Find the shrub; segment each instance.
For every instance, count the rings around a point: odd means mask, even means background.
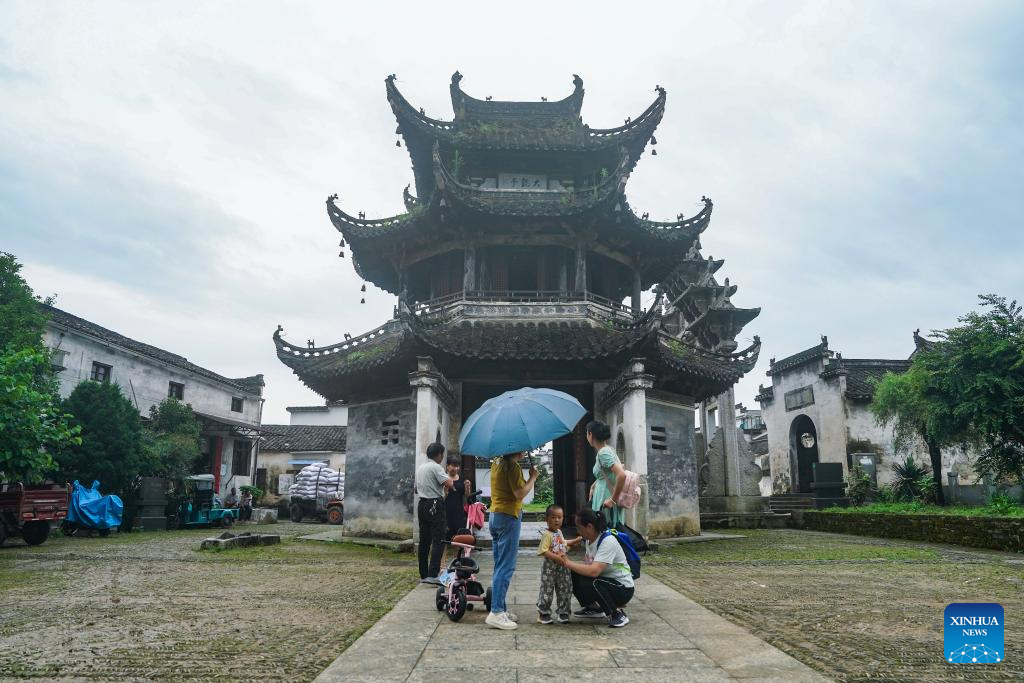
[[[1005,494],[999,493],[992,496],[988,503],[987,509],[995,514],[1011,514],[1018,510],[1019,506],[1017,502]]]
[[[258,487],[249,485],[244,485],[239,488],[242,493],[251,493],[254,503],[259,501],[262,497],[264,495],[264,491]]]
[[[930,478],[931,472],[930,468],[917,462],[908,456],[902,463],[896,462],[892,466],[895,476],[892,486],[894,496],[897,501],[926,501],[934,497],[935,489],[934,484]]]
[[[870,477],[863,469],[859,463],[855,463],[846,476],[847,492],[847,496],[853,504],[859,506],[864,504],[874,491],[874,487]]]

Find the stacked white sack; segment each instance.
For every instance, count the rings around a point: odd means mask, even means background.
[[[305,467],[297,474],[294,482],[289,488],[289,494],[294,497],[311,499],[316,498],[329,498],[343,495],[345,477],[344,473],[332,469],[322,463],[315,463]]]

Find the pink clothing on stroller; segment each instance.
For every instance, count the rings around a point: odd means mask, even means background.
[[[470,529],[482,529],[484,525],[484,516],[485,508],[484,504],[480,502],[476,502],[466,506],[467,520],[467,527]]]

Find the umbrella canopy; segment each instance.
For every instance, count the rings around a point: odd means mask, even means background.
[[[504,393],[487,401],[468,418],[462,428],[459,440],[461,454],[490,458],[510,453],[528,451],[570,432],[586,413],[582,405],[573,397],[563,392],[550,389],[528,387]]]

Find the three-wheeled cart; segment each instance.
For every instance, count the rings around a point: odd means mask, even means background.
[[[47,539],[53,522],[60,522],[65,519],[68,513],[70,497],[70,489],[67,485],[47,484],[28,486],[21,483],[1,483],[0,488],[0,545],[9,537],[21,537],[28,545],[40,545]]]
[[[214,477],[211,473],[188,476],[186,483],[188,490],[186,499],[182,501],[177,510],[176,525],[178,529],[214,526],[228,528],[239,519],[239,510],[235,508],[225,508],[214,504]]]

